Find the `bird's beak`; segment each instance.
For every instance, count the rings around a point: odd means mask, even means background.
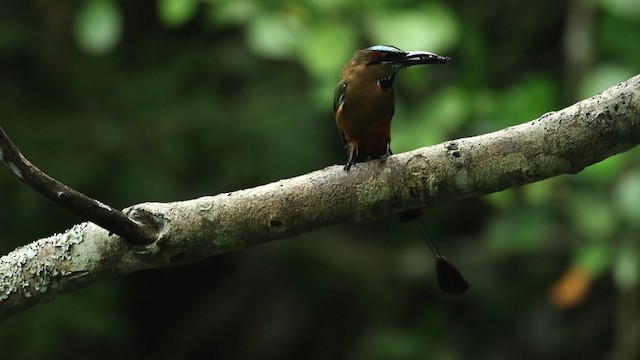
[[[449,57],[441,56],[430,52],[422,51],[409,51],[399,62],[402,67],[407,67],[415,65],[426,64],[442,64],[447,63],[450,59]]]

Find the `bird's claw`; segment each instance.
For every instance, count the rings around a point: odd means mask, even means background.
[[[351,167],[354,166],[355,166],[355,162],[351,161],[348,161],[345,165],[343,169],[344,171],[349,172]]]
[[[384,164],[389,156],[391,156],[393,153],[390,147],[390,142],[387,142],[386,147],[386,153],[379,157],[379,162],[380,164]]]

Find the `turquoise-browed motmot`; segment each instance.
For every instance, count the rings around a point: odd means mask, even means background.
[[[340,81],[336,89],[333,105],[336,123],[348,153],[348,158],[343,170],[348,171],[355,163],[365,161],[369,158],[376,158],[383,162],[392,154],[390,146],[391,136],[390,127],[395,107],[393,83],[399,70],[415,65],[430,64],[445,64],[450,58],[423,51],[414,51],[406,52],[392,46],[376,45],[355,52],[354,56],[345,66],[340,75]],[[404,212],[398,214],[401,221],[420,220],[416,223],[420,232],[429,246],[436,260],[436,273],[439,285],[443,291],[455,294],[463,294],[468,288],[468,284],[454,265],[443,256],[429,237],[426,228],[420,219],[422,212],[417,209]]]

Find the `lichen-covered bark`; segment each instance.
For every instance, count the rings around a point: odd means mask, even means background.
[[[640,144],[640,75],[597,95],[557,112],[548,113],[533,121],[485,135],[455,140],[390,157],[384,164],[374,161],[357,165],[347,173],[339,166],[333,166],[301,176],[245,190],[174,203],[148,203],[136,205],[125,211],[135,220],[151,219],[161,227],[158,240],[151,244],[134,246],[90,223],[77,224],[69,231],[23,246],[0,258],[0,320],[26,308],[102,278],[147,268],[176,265],[196,261],[205,257],[295,235],[332,224],[378,218],[403,210],[432,206],[442,201],[485,194],[567,173],[576,173],[589,165]]]

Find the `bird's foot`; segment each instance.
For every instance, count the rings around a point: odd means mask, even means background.
[[[393,153],[390,147],[390,142],[387,142],[386,147],[386,153],[379,157],[379,162],[381,165],[385,163],[388,157],[392,155]]]
[[[351,167],[356,165],[355,162],[351,161],[348,161],[345,165],[343,169],[344,171],[349,172]]]

